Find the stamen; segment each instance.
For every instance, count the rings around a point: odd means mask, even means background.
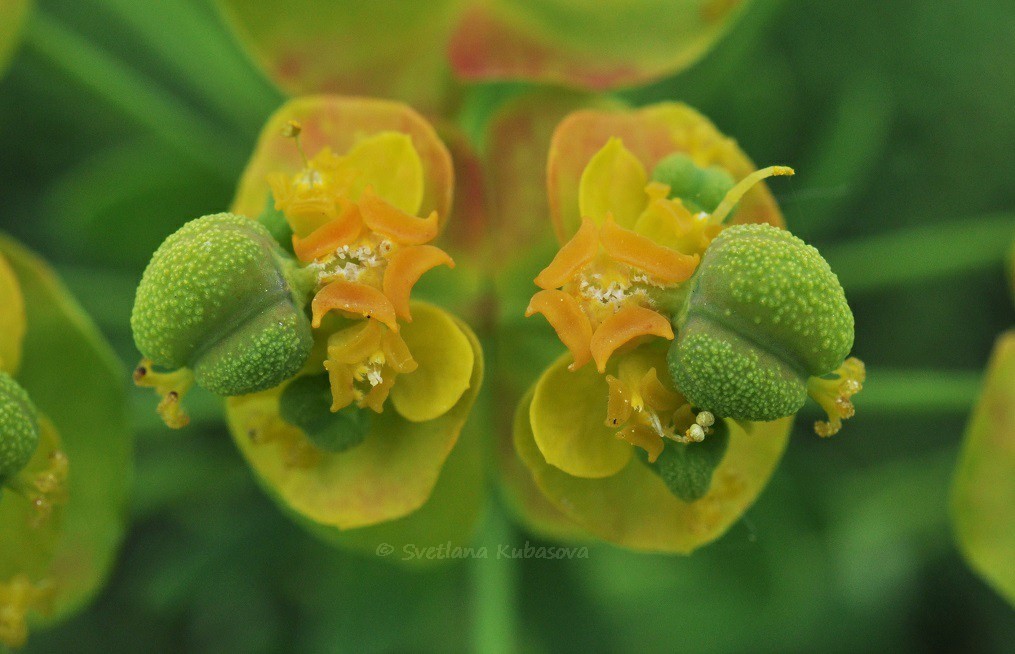
[[[822,437],[828,437],[838,433],[842,426],[842,421],[855,415],[855,408],[850,398],[861,390],[865,377],[865,366],[858,358],[850,357],[833,373],[837,376],[831,380],[812,376],[808,381],[807,387],[809,396],[820,404],[829,417],[828,421],[817,421],[814,426],[815,432]]]
[[[685,437],[691,441],[698,443],[703,441],[705,437],[705,432],[701,425],[695,423],[689,427],[685,433]]]
[[[294,140],[304,166],[304,168],[309,168],[309,163],[301,143],[302,124],[295,120],[289,120],[282,130],[282,136],[286,138],[291,138]],[[314,186],[311,181],[311,186]]]
[[[133,374],[133,381],[137,386],[153,388],[161,398],[157,411],[165,424],[172,429],[181,429],[189,424],[190,419],[182,407],[182,400],[193,384],[193,373],[188,369],[184,368],[168,373],[157,373],[152,368],[152,361],[148,359],[142,359]]]
[[[695,419],[696,424],[702,427],[707,429],[715,424],[715,417],[711,412],[703,411],[698,413]]]
[[[774,176],[790,176],[796,174],[792,168],[785,166],[770,166],[750,174],[730,189],[712,214],[710,220],[712,224],[722,224],[739,201],[751,188],[766,178]]]

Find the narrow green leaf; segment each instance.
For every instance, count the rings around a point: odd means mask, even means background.
[[[969,219],[903,229],[830,247],[824,248],[822,253],[847,292],[866,292],[879,291],[936,279],[945,279],[956,275],[1001,265],[1015,236],[1015,213],[1003,213]]]

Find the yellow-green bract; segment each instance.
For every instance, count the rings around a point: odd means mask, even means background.
[[[831,373],[841,364],[851,348],[854,340],[854,320],[838,280],[817,250],[786,231],[763,225],[745,225],[726,228],[711,244],[690,283],[692,287],[683,310],[676,320],[679,333],[668,354],[669,371],[679,388],[694,405],[724,417],[754,421],[768,421],[793,414],[806,402],[808,378]]]
[[[39,429],[37,413],[26,391],[5,372],[0,371],[0,487],[10,478],[17,474],[31,459],[39,443]]]
[[[138,287],[131,323],[138,350],[159,367],[193,369],[196,383],[215,393],[226,396],[241,395],[271,388],[291,377],[304,365],[312,345],[311,326],[302,309],[305,302],[290,279],[297,265],[283,253],[269,232],[255,221],[225,212],[193,220],[167,239],[154,254]]]

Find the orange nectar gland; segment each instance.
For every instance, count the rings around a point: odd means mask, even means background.
[[[650,463],[654,463],[662,452],[666,439],[683,444],[703,441],[716,421],[714,415],[706,411],[695,413],[690,405],[682,395],[666,387],[659,379],[654,367],[641,374],[626,360],[620,363],[617,377],[610,375],[605,376],[609,389],[605,426],[617,429],[616,437],[644,450]]]
[[[449,254],[427,243],[438,235],[438,218],[436,210],[423,219],[404,212],[377,195],[368,185],[355,197],[355,176],[339,166],[341,159],[325,147],[295,175],[274,174],[268,177],[278,208],[294,230],[293,250],[314,280],[315,294],[311,304],[313,329],[321,328],[323,317],[333,310],[360,323],[334,333],[328,338],[328,357],[325,363],[330,378],[333,397],[332,412],[354,403],[380,412],[397,375],[412,372],[417,366],[399,333],[399,321],[411,322],[410,291],[425,272],[439,265],[455,266]]]
[[[671,316],[665,315],[664,300],[692,275],[709,243],[721,230],[725,221],[740,199],[756,184],[771,176],[795,174],[792,168],[782,166],[772,166],[753,172],[731,188],[712,214],[701,213],[692,216],[678,199],[668,199],[669,186],[651,181],[645,189],[649,204],[642,216],[651,222],[661,220],[667,223],[677,249],[660,244],[637,232],[618,226],[609,212],[601,227],[585,216],[577,233],[559,251],[551,263],[534,280],[543,289],[532,297],[525,315],[543,314],[575,359],[568,369],[575,371],[594,359],[599,373],[604,373],[610,357],[625,344],[650,335],[673,340]]]
[[[655,243],[648,238],[620,227],[609,214],[601,227],[586,217],[573,238],[560,249],[551,263],[534,280],[542,290],[533,295],[525,315],[544,314],[574,358],[570,370],[578,369],[594,359],[600,373],[605,372],[607,362],[613,353],[628,342],[643,336],[657,336],[672,340],[674,336],[669,319],[656,310],[658,296],[691,277],[699,261],[698,254],[688,255]]]

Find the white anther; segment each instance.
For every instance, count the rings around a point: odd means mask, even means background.
[[[685,436],[694,442],[702,442],[705,437],[705,432],[701,425],[694,424],[685,432]]]
[[[710,427],[715,424],[715,419],[714,415],[710,412],[706,411],[702,411],[697,414],[696,419],[696,424],[704,428]]]

